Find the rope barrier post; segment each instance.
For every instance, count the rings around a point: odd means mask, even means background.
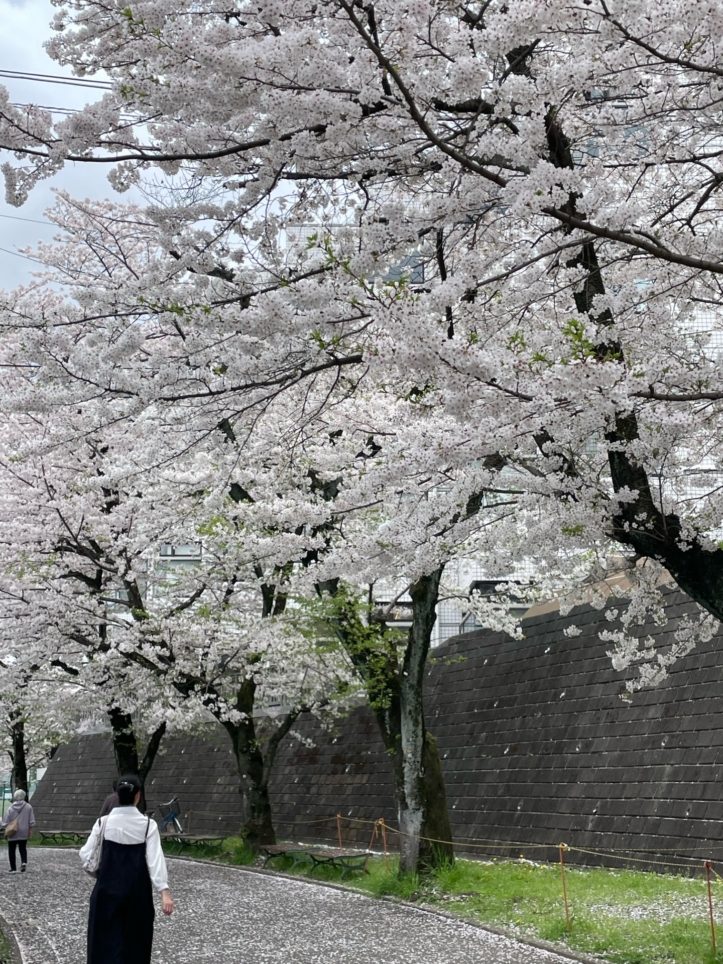
[[[713,865],[712,861],[704,861],[704,867],[706,871],[709,908],[711,930],[713,951],[716,953],[716,939],[714,915],[713,902],[711,884],[711,870],[713,869]]]
[[[562,884],[565,909],[567,930],[571,931],[571,923],[566,883],[564,859],[564,851],[570,848],[564,843],[560,843],[559,848],[559,857],[561,872]]]
[[[364,865],[364,872],[366,872],[368,864],[372,851],[372,847],[377,834],[378,826],[379,821],[375,821],[373,827],[366,858]]]
[[[337,823],[338,836],[339,848],[341,849],[343,848],[342,837],[342,832],[341,825],[342,817],[340,813],[337,813],[336,817]]]
[[[381,818],[380,820],[382,832],[383,843],[385,859],[385,868],[388,872],[389,867],[388,852],[387,841],[386,826],[384,818]]]

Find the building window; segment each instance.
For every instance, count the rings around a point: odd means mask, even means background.
[[[162,544],[160,548],[160,555],[164,558],[191,559],[200,559],[202,551],[200,545],[196,544],[184,544],[178,545],[166,544]]]

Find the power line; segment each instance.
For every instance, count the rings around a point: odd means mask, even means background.
[[[21,109],[34,108],[68,116],[81,112],[81,108],[55,107],[25,103],[12,102],[10,106]],[[129,123],[136,122],[140,115],[123,112],[118,115],[122,123]]]
[[[54,226],[54,223],[47,220],[30,219],[17,216],[12,216],[4,214],[0,214],[0,218],[8,219],[30,223],[40,224],[45,225]]]
[[[45,263],[39,260],[12,250],[0,247],[0,251],[27,260],[40,264],[46,267]]]
[[[0,248],[0,251],[4,251],[6,255],[7,254],[14,254],[16,258],[23,258],[27,261],[33,261],[37,264],[41,264],[45,268],[49,267],[44,261],[40,261],[36,258],[31,258],[30,255],[22,254],[18,251],[11,251],[10,248]]]
[[[26,103],[12,102],[10,106],[21,109],[30,108],[35,108],[55,113],[60,113],[70,115],[79,112],[79,109],[63,107],[52,107],[44,105]]]
[[[42,74],[12,70],[0,70],[0,77],[46,83],[51,83],[89,88],[105,89],[106,90],[112,89],[113,85],[111,81],[93,80],[88,80],[80,78],[70,78],[59,75]]]
[[[14,256],[40,264],[44,264],[44,262],[39,261],[39,260],[12,250],[0,247],[0,251]]]

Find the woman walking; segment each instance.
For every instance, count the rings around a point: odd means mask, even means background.
[[[161,893],[163,913],[170,915],[174,907],[168,885],[166,864],[156,823],[139,812],[136,806],[141,797],[142,783],[136,775],[126,775],[119,779],[117,787],[119,805],[96,823],[88,840],[80,852],[81,863],[87,868],[99,837],[102,841],[102,854],[95,887],[91,896],[88,929],[88,964],[150,964],[155,914],[153,904],[152,885]]]
[[[15,822],[15,828],[13,833],[7,837],[10,868],[9,872],[13,874],[17,872],[16,851],[19,850],[21,863],[20,871],[25,873],[27,866],[27,842],[31,835],[36,822],[32,806],[26,802],[26,794],[24,790],[17,789],[12,797],[14,801],[2,821],[2,828],[4,828]]]

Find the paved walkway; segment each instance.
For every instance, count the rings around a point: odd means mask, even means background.
[[[169,867],[171,887],[177,910],[170,920],[157,913],[153,964],[428,964],[570,964],[568,959],[411,908],[373,900],[363,896],[308,883],[186,861],[172,860]],[[28,873],[11,875],[0,865],[0,914],[8,921],[20,945],[25,964],[84,964],[88,898],[94,882],[81,870],[76,850],[31,848]]]

